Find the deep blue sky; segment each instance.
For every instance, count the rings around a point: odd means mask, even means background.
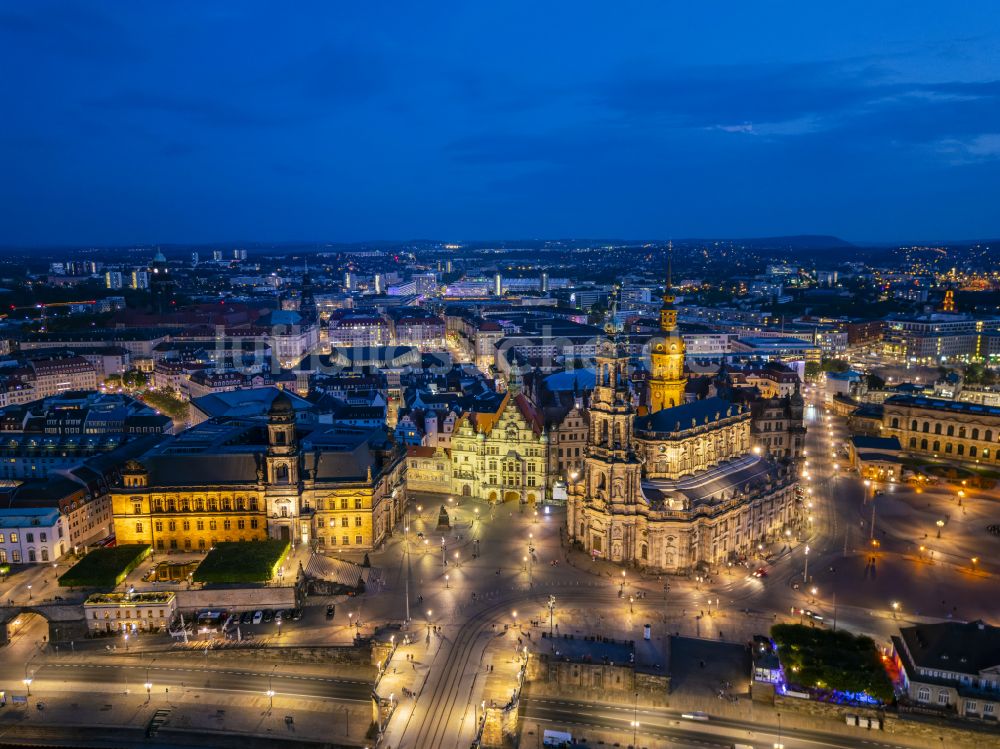
[[[829,233],[860,241],[1000,236],[1000,9],[995,0],[864,2],[580,2],[343,2],[61,2],[0,0],[0,244],[172,242],[229,240],[553,237],[681,237]]]

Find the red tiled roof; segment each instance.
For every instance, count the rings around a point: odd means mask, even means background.
[[[435,447],[423,446],[409,446],[406,453],[407,457],[419,457],[426,458],[433,457],[435,451]]]
[[[536,435],[541,433],[543,429],[543,421],[541,415],[529,398],[522,393],[518,393],[514,398],[514,402],[519,411],[529,424]]]

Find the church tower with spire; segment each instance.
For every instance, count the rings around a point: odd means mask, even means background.
[[[649,408],[651,413],[675,406],[683,404],[686,379],[684,374],[685,352],[685,345],[677,329],[677,311],[674,305],[675,298],[672,292],[672,241],[668,246],[668,269],[663,304],[660,311],[660,333],[650,339],[650,352],[652,368],[649,384]]]

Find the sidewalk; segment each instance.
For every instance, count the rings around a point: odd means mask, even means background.
[[[395,709],[386,726],[381,743],[386,746],[399,746],[413,715],[434,661],[441,648],[442,638],[432,634],[427,640],[428,627],[411,623],[408,634],[410,643],[397,645],[391,660],[386,664],[384,674],[375,689],[381,698],[395,700]]]

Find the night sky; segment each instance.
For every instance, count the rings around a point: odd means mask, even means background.
[[[860,242],[1000,237],[1000,9],[995,2],[752,2],[442,2],[181,2],[59,3],[2,0],[0,12],[0,245],[437,238],[598,237],[738,237],[821,232]]]

